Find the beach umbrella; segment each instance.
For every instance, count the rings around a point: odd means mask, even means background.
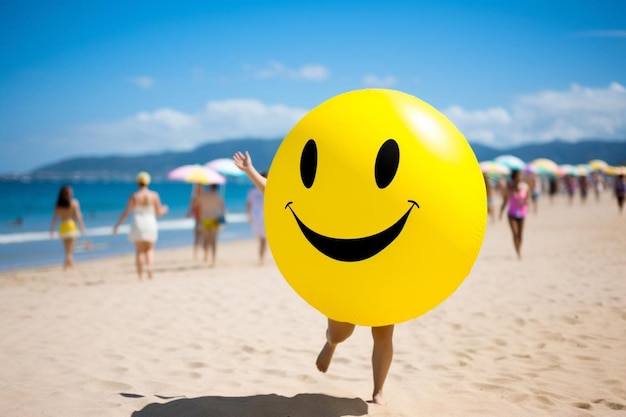
[[[593,170],[593,169],[590,165],[586,164],[577,164],[576,167],[579,176],[585,176],[590,174]]]
[[[233,160],[229,158],[219,158],[210,161],[204,165],[213,169],[222,175],[228,176],[239,177],[243,177],[247,175],[242,171],[235,165]]]
[[[605,174],[614,176],[619,175],[626,175],[626,166],[608,166],[604,171]]]
[[[167,178],[169,179],[182,181],[190,183],[209,184],[224,184],[226,181],[225,177],[220,174],[213,169],[203,165],[194,164],[192,165],[184,165],[174,169],[168,173]]]
[[[598,171],[603,171],[610,166],[603,160],[597,159],[595,159],[590,161],[589,160],[588,164],[593,170]]]
[[[501,155],[493,159],[494,161],[505,165],[512,170],[523,170],[526,166],[525,162],[519,158],[513,155]]]
[[[577,169],[574,165],[568,164],[563,164],[559,166],[559,169],[558,174],[562,176],[567,175],[578,175],[578,171]]]
[[[559,170],[559,166],[553,161],[549,159],[545,158],[537,158],[529,163],[526,167],[530,166],[531,171],[539,174],[552,175],[556,175]]]
[[[488,160],[489,161],[484,161],[479,164],[482,172],[487,174],[506,175],[510,174],[511,170],[505,165],[497,162]]]

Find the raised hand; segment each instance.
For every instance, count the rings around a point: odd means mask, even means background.
[[[233,160],[235,164],[238,168],[244,172],[249,173],[253,167],[251,158],[248,152],[246,150],[245,154],[239,151],[233,155]]]

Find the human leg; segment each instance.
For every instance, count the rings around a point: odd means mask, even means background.
[[[200,226],[196,220],[196,223],[194,229],[194,239],[193,256],[194,260],[198,260],[198,252],[201,245],[202,233],[201,224]]]
[[[212,228],[205,228],[203,232],[204,261],[207,262],[209,261],[209,252],[211,253],[212,259],[210,264],[212,267],[215,263],[216,249],[216,242],[217,230]]]
[[[316,366],[320,372],[326,372],[329,366],[337,344],[338,344],[346,340],[354,332],[355,325],[353,324],[342,322],[338,322],[328,318],[328,327],[326,333],[326,342],[319,354],[316,361]]]
[[[143,242],[143,248],[145,259],[146,265],[147,275],[149,279],[152,279],[153,270],[152,266],[154,257],[154,244],[153,242],[145,241],[147,242]]]
[[[136,269],[139,281],[140,280],[142,280],[143,270],[143,247],[142,242],[138,241],[136,242],[135,243],[135,257]]]
[[[513,237],[514,245],[518,258],[521,259],[521,225],[524,219],[518,219],[509,215],[509,223],[512,233]]]
[[[524,218],[515,219],[517,220],[517,248],[518,258],[521,259],[521,250],[523,238],[524,223],[525,219]]]
[[[73,267],[73,254],[75,239],[63,239],[64,253],[65,255],[63,269],[65,270],[69,269]]]
[[[259,240],[259,264],[263,264],[265,256],[267,244],[266,243],[266,238],[264,237],[260,237]]]
[[[383,387],[391,365],[393,354],[393,337],[394,325],[390,325],[379,327],[372,327],[372,334],[374,343],[372,355],[372,365],[374,386],[372,402],[378,404],[384,404],[383,393]]]

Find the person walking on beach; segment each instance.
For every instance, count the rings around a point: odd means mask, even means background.
[[[530,182],[532,185],[532,193],[531,198],[533,210],[535,214],[538,212],[538,204],[542,191],[542,180],[540,176],[536,173],[532,173],[530,177]]]
[[[530,195],[530,186],[525,182],[521,180],[521,171],[517,170],[513,170],[511,174],[511,180],[502,190],[503,196],[503,200],[500,211],[499,217],[501,218],[508,204],[508,211],[507,213],[510,227],[512,232],[515,249],[518,257],[521,261],[521,248],[523,233],[524,220],[527,214]]]
[[[373,377],[373,387],[372,402],[376,404],[384,404],[383,387],[390,368],[393,356],[393,337],[394,325],[371,327],[373,342],[372,363]],[[350,337],[356,327],[353,323],[340,322],[327,318],[326,341],[317,358],[316,365],[319,371],[325,373],[329,367],[337,345]],[[255,186],[264,194],[267,180],[255,168],[252,163],[252,159],[248,153],[237,152],[233,157],[236,166],[246,173]]]
[[[548,185],[549,191],[549,196],[550,202],[552,205],[554,197],[558,194],[559,190],[559,183],[557,177],[553,176],[551,176],[548,181],[549,181],[549,187]]]
[[[267,246],[264,219],[264,194],[255,186],[248,191],[246,201],[246,206],[249,222],[254,236],[258,238],[259,242],[259,265],[263,265]],[[263,171],[260,175],[265,178],[267,177],[267,173]]]
[[[593,171],[591,175],[591,180],[594,193],[596,200],[596,201],[600,201],[600,199],[601,195],[604,190],[604,178],[602,174],[598,171]]]
[[[143,267],[145,263],[148,278],[151,279],[153,274],[154,246],[158,238],[158,234],[157,217],[161,217],[167,213],[169,209],[167,205],[162,205],[159,194],[148,189],[151,179],[150,175],[146,172],[140,172],[136,178],[137,185],[139,190],[130,196],[126,206],[115,226],[112,233],[117,234],[118,229],[132,211],[133,215],[130,232],[128,236],[129,240],[135,244],[135,258],[137,274],[140,281],[143,279]]]
[[[194,236],[193,253],[193,259],[197,261],[199,248],[201,246],[202,238],[202,226],[200,220],[200,212],[196,202],[197,199],[204,191],[202,184],[195,184],[193,190],[188,212],[188,217],[194,217],[194,225],[193,232]]]
[[[81,233],[85,235],[85,228],[79,202],[73,195],[73,189],[68,185],[64,185],[60,189],[50,225],[50,236],[54,237],[54,230],[57,220],[60,219],[58,234],[63,243],[65,255],[63,269],[66,270],[73,267],[73,255],[76,238],[79,234],[76,223],[78,223]]]
[[[626,195],[626,183],[624,174],[620,174],[615,178],[614,189],[614,193],[617,201],[618,207],[620,214],[622,213],[624,204],[624,200]]]
[[[211,184],[208,191],[204,191],[196,197],[193,206],[199,212],[200,220],[200,226],[202,230],[202,235],[204,254],[204,262],[209,262],[209,252],[211,255],[211,259],[210,266],[214,266],[216,261],[217,241],[220,228],[224,220],[226,213],[224,201],[218,192],[218,186],[215,184]]]
[[[492,222],[495,221],[495,214],[493,206],[493,186],[489,177],[487,173],[483,173],[484,180],[486,189],[487,207],[487,211],[488,215]]]
[[[586,173],[578,176],[578,181],[579,189],[581,200],[582,203],[585,204],[587,199],[589,186],[589,181]]]
[[[573,204],[576,191],[576,186],[577,184],[575,175],[569,174],[565,176],[564,180],[567,193],[568,197],[568,204],[571,205]]]

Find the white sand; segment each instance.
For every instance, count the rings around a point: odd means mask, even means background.
[[[325,318],[297,296],[280,275],[271,259],[264,267],[256,267],[256,241],[221,244],[216,267],[211,269],[192,261],[191,248],[157,251],[155,280],[137,282],[132,255],[83,263],[66,275],[57,267],[0,273],[0,414],[8,416],[188,416],[335,417],[347,415],[398,416],[613,416],[626,415],[626,213],[620,216],[608,192],[598,204],[592,197],[583,207],[578,200],[571,207],[560,197],[551,207],[544,196],[538,213],[527,220],[522,262],[516,260],[507,221],[489,223],[482,251],[470,276],[446,302],[422,317],[396,326],[394,359],[385,389],[386,407],[366,403],[372,394],[370,330],[359,326],[352,337],[338,348],[327,375],[319,373],[313,364],[324,341]]]

